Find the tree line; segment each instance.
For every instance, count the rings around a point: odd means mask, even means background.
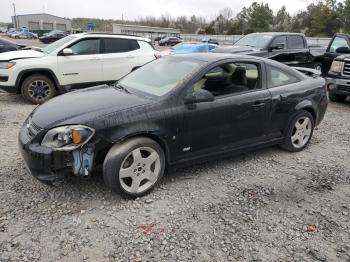
[[[248,7],[244,7],[240,12],[234,15],[231,8],[225,8],[221,10],[216,18],[211,21],[207,21],[204,17],[193,15],[189,17],[181,16],[175,18],[168,14],[164,14],[159,17],[150,16],[137,18],[133,21],[109,20],[98,19],[78,18],[72,19],[72,24],[74,28],[85,28],[88,22],[93,22],[97,31],[112,31],[112,23],[120,23],[135,24],[148,26],[177,28],[183,33],[216,34],[238,35],[256,32],[281,31],[296,32],[302,32],[309,36],[327,37],[331,36],[336,32],[346,32],[350,33],[350,0],[337,1],[335,0],[319,0],[308,5],[306,9],[293,15],[288,12],[283,5],[275,14],[267,3],[261,2],[262,3],[254,2]]]

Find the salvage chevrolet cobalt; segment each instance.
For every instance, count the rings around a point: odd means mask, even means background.
[[[103,165],[103,175],[106,185],[114,191],[134,197],[145,195],[153,189],[161,178],[166,168],[241,152],[277,144],[292,152],[300,151],[307,146],[312,136],[314,127],[322,121],[327,107],[325,81],[318,76],[309,77],[289,67],[274,61],[256,57],[225,54],[204,53],[198,54],[168,56],[151,62],[128,75],[115,84],[95,87],[70,93],[57,97],[38,107],[29,115],[19,133],[19,146],[23,157],[31,174],[43,182],[50,182],[60,179],[66,175],[87,176],[99,165]]]

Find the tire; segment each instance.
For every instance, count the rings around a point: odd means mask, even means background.
[[[286,128],[284,141],[280,146],[290,152],[298,152],[303,150],[309,143],[312,137],[315,124],[314,123],[314,119],[312,115],[308,112],[303,110],[297,113],[292,119]]]
[[[318,62],[314,63],[314,69],[320,71],[322,71],[322,64],[320,63],[316,63]]]
[[[116,193],[133,198],[144,196],[153,190],[162,177],[165,169],[165,156],[163,151],[159,144],[148,138],[140,137],[138,138],[133,138],[119,144],[114,145],[108,152],[103,164],[103,176],[106,186],[110,188]],[[146,160],[152,155],[153,156],[151,160]]]
[[[329,99],[333,102],[344,102],[347,96],[346,95],[342,95],[336,94],[329,92]]]
[[[38,74],[34,74],[36,75],[27,76],[29,77],[25,78],[22,84],[21,89],[22,96],[28,101],[34,104],[41,104],[47,101],[53,97],[55,96],[55,86],[52,80],[46,76],[44,75]]]

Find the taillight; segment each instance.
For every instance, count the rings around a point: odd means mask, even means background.
[[[154,53],[155,58],[157,59],[161,58],[161,54],[160,53],[156,53],[155,55]]]

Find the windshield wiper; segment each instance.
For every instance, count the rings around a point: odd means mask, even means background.
[[[131,94],[131,93],[127,88],[123,86],[118,83],[114,83],[113,86],[114,87],[120,90],[122,90],[129,94]]]

